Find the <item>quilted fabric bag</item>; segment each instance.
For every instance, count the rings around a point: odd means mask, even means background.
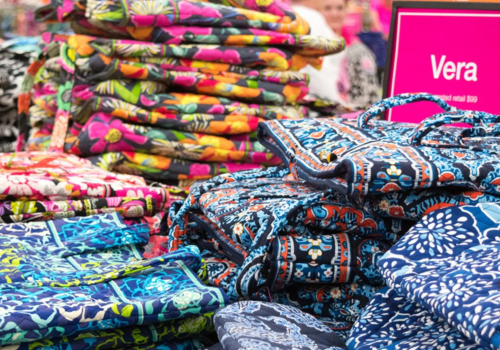
[[[374,267],[378,257],[390,247],[390,242],[396,240],[399,232],[404,231],[404,222],[393,220],[379,220],[345,202],[339,202],[330,191],[294,181],[282,180],[289,173],[287,168],[270,168],[257,172],[253,171],[224,175],[192,186],[189,198],[182,204],[175,202],[170,211],[170,229],[169,248],[174,251],[180,247],[194,243],[189,232],[189,222],[196,222],[207,234],[207,239],[213,239],[217,244],[216,250],[238,266],[230,279],[224,282],[231,297],[246,296],[265,286],[272,290],[281,289],[293,283],[346,283],[356,281],[375,284],[380,283],[380,276]]]
[[[389,192],[452,186],[499,195],[500,169],[496,148],[500,140],[496,137],[499,133],[491,125],[498,122],[500,117],[482,112],[454,110],[437,97],[426,94],[392,96],[372,106],[358,117],[356,125],[341,119],[321,119],[298,121],[270,121],[259,125],[259,141],[282,159],[298,177],[308,182],[332,188],[341,193],[357,195],[380,194]],[[435,102],[443,108],[445,112],[426,119],[416,127],[405,125],[381,123],[368,124],[369,120],[390,107],[423,100]],[[436,130],[439,126],[465,121],[473,126],[473,131],[454,128]],[[480,133],[486,141],[486,146],[482,147],[483,139],[463,137]]]

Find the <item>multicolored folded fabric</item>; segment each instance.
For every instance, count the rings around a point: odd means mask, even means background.
[[[405,299],[411,301],[408,305],[410,310],[399,316],[399,321],[408,325],[407,318],[422,317],[421,313],[414,315],[418,308],[425,310],[432,320],[428,328],[419,324],[412,333],[400,333],[392,320],[377,316],[377,322],[366,322],[373,316],[362,317],[350,343],[355,345],[361,343],[356,337],[370,335],[372,341],[377,340],[382,346],[387,338],[378,339],[372,334],[386,323],[394,330],[390,339],[398,338],[406,340],[419,334],[446,349],[456,348],[456,344],[472,345],[467,339],[477,344],[473,349],[500,349],[499,335],[498,300],[499,294],[494,282],[499,278],[500,265],[498,237],[500,230],[500,206],[495,203],[483,203],[477,205],[445,208],[431,213],[414,226],[380,261],[379,265],[385,279],[393,291]],[[433,339],[440,328],[450,336],[445,339],[441,336],[437,340]],[[378,308],[378,313],[383,312],[384,308]]]
[[[213,163],[193,162],[179,159],[133,152],[113,152],[97,156],[89,157],[88,160],[103,169],[120,173],[139,175],[146,177],[150,180],[164,181],[169,180],[185,180],[189,179],[196,180],[204,180],[218,175],[253,169],[263,169],[262,165],[251,163]]]
[[[359,236],[339,233],[334,235],[299,237],[278,237],[271,242],[264,269],[268,268],[267,277],[267,284],[273,290],[278,290],[296,283],[309,283],[313,284],[326,283],[342,283],[361,282],[375,285],[384,283],[376,265],[378,261],[391,245],[385,242],[374,239],[366,239]]]
[[[111,116],[120,118],[127,122],[138,124],[143,124],[155,126],[167,129],[174,129],[178,131],[196,132],[211,135],[228,135],[253,134],[257,129],[258,123],[265,120],[264,118],[256,117],[249,115],[200,114],[165,114],[157,112],[151,112],[128,103],[111,98],[103,97],[97,97],[87,105],[85,105],[75,119],[73,124],[69,131],[73,135],[77,136],[93,114],[91,112],[101,112]]]
[[[201,134],[188,133],[179,131],[127,124],[123,123],[121,119],[113,117],[100,113],[93,116],[79,134],[76,141],[71,150],[72,153],[84,156],[109,152],[132,151],[178,158],[179,159],[194,160],[209,162],[246,162],[250,163],[274,165],[280,162],[279,158],[266,151],[258,142],[253,142],[250,138],[243,136],[235,136],[230,138]]]
[[[289,17],[283,11],[278,15],[208,3],[179,0],[155,0],[145,3],[139,0],[105,1],[90,1],[82,2],[67,0],[53,0],[51,4],[37,10],[36,17],[40,20],[72,21],[79,18],[87,18],[94,26],[101,27],[104,23],[121,27],[129,26],[138,27],[168,27],[174,25],[179,25],[220,27],[253,28],[300,34],[308,33],[309,29],[308,23],[298,16]],[[288,15],[293,11],[287,11]]]
[[[228,46],[206,45],[178,45],[154,43],[150,42],[118,39],[108,39],[82,35],[73,35],[68,38],[68,47],[75,52],[77,60],[81,58],[87,58],[96,52],[108,57],[136,58],[141,57],[168,57],[182,59],[187,59],[236,65],[270,67],[280,70],[290,70],[297,71],[309,64],[320,67],[322,62],[320,58],[303,56],[282,48],[262,46]],[[336,51],[341,51],[343,47],[339,47]]]
[[[134,116],[143,112],[152,117],[145,122],[155,124],[155,119],[168,118],[175,115],[190,114],[245,115],[268,119],[300,119],[305,117],[305,111],[292,106],[281,106],[246,104],[221,97],[216,97],[205,95],[197,95],[186,93],[167,93],[155,88],[163,86],[151,83],[117,80],[113,80],[93,85],[74,92],[74,98],[85,101],[80,112],[77,116],[77,120],[80,124],[85,122],[93,114],[100,111],[113,114],[112,108],[117,116],[128,115]],[[141,111],[142,109],[150,111],[151,115]]]
[[[6,201],[0,202],[0,223],[9,223],[31,221],[43,221],[82,216],[86,216],[116,212],[123,216],[129,218],[138,218],[146,216],[151,217],[155,215],[157,210],[156,201],[152,198],[131,198],[112,197],[108,198],[98,198],[79,200],[57,201],[14,201],[10,202]]]
[[[139,63],[132,63],[128,64],[117,60],[113,60],[103,69],[97,74],[86,77],[90,81],[103,81],[115,79],[126,79],[156,81],[167,84],[168,88],[189,92],[219,96],[224,96],[230,98],[244,100],[249,100],[254,103],[271,104],[276,104],[293,103],[307,95],[308,91],[307,86],[297,86],[290,84],[278,84],[262,80],[262,82],[244,77],[221,75],[216,75],[208,73],[192,72],[179,72],[160,69]]]
[[[334,350],[345,349],[344,342],[325,324],[293,307],[258,301],[240,301],[217,312],[214,318],[215,327],[220,341],[224,350],[241,350],[256,347],[263,349],[301,349]]]
[[[0,175],[0,199],[10,201],[26,200],[45,201],[53,201],[94,198],[127,197],[153,198],[156,202],[159,209],[163,209],[169,201],[169,193],[166,188],[146,186],[145,180],[137,176],[111,173],[94,166],[88,161],[75,156],[59,153],[38,152],[26,153],[1,154],[0,159],[0,167],[2,171]]]
[[[368,268],[363,278],[366,282],[381,283],[373,264],[381,252],[386,251],[390,245],[372,238],[395,239],[398,235],[388,230],[383,221],[378,225],[376,220],[364,216],[364,212],[349,206],[344,207],[333,204],[329,209],[328,199],[335,199],[335,195],[327,190],[301,183],[283,180],[288,173],[287,168],[270,168],[260,171],[250,171],[220,176],[191,187],[190,194],[184,204],[174,203],[170,211],[169,224],[170,235],[168,248],[172,251],[193,243],[187,224],[194,221],[220,246],[219,251],[238,266],[229,284],[228,292],[231,297],[245,296],[266,285],[272,290],[283,288],[293,282],[339,282],[351,282],[356,278],[347,271],[349,265],[354,264],[356,271],[366,260]],[[294,228],[294,221],[313,227],[313,231],[287,230],[287,225]],[[328,236],[313,235],[314,229],[323,227],[331,229]],[[344,229],[353,233],[332,234]],[[292,237],[299,232],[305,237]],[[342,240],[334,244],[333,238]],[[364,244],[353,243],[358,239]]]
[[[373,239],[363,239],[357,235],[336,234],[338,235],[296,237],[288,236],[275,238],[268,249],[265,263],[261,272],[266,282],[266,287],[273,291],[282,289],[293,284],[302,283],[314,284],[327,283],[345,283],[357,281],[374,284],[383,283],[376,266],[379,257],[392,245],[386,242]],[[213,283],[227,290],[231,281],[228,277],[236,278],[237,265],[242,265],[249,256],[249,251],[243,246],[233,241],[205,217],[194,213],[189,218],[197,223],[209,237],[215,237],[211,241],[200,239],[191,232],[189,234],[191,240],[204,249],[214,249],[206,260],[210,262],[209,275],[214,275]]]
[[[227,298],[221,290],[203,285],[189,268],[196,272],[201,265],[199,251],[193,247],[171,254],[149,260],[132,259],[128,261],[110,260],[109,249],[134,244],[148,237],[147,225],[106,229],[102,228],[103,216],[86,218],[68,219],[46,223],[27,224],[37,228],[44,224],[43,230],[27,231],[21,228],[23,224],[6,225],[2,227],[9,235],[0,235],[0,242],[4,256],[0,288],[9,292],[9,300],[2,303],[2,307],[8,311],[2,315],[3,323],[14,325],[4,329],[0,342],[4,345],[35,341],[47,338],[57,338],[95,331],[138,325],[145,325],[192,317],[211,312],[227,304]],[[62,223],[57,227],[51,226],[56,222]]]
[[[477,140],[470,141],[461,136],[461,130],[441,131],[429,136],[428,142],[424,144],[423,139],[441,125],[466,122],[480,128],[485,124],[498,122],[500,117],[482,112],[453,110],[442,101],[434,96],[426,94],[407,94],[389,98],[374,105],[358,117],[356,127],[351,127],[339,119],[308,120],[305,124],[298,121],[271,121],[261,124],[259,131],[259,139],[262,144],[280,156],[284,162],[290,166],[299,178],[318,185],[330,187],[341,193],[357,195],[373,194],[448,186],[455,186],[496,195],[500,194],[497,184],[499,180],[500,172],[496,159],[496,150],[490,148],[482,149],[477,146]],[[425,120],[415,128],[410,130],[397,125],[382,131],[376,124],[374,128],[366,125],[370,118],[390,107],[423,100],[436,102],[448,111]],[[486,135],[489,143],[498,145],[500,139],[491,135]],[[378,138],[372,133],[375,128],[375,134],[383,134]],[[315,125],[322,125],[319,130]]]
[[[316,233],[340,232],[358,234],[385,239],[396,239],[390,232],[391,227],[381,220],[362,210],[358,209],[349,203],[340,201],[334,193],[325,192],[321,189],[307,184],[280,179],[266,178],[258,178],[241,181],[235,181],[220,185],[200,195],[199,205],[202,212],[235,242],[249,248],[254,245],[257,232],[265,225],[266,221],[270,224],[273,216],[282,214],[280,207],[286,203],[293,203],[309,197],[318,196],[317,202],[305,207],[298,207],[287,214],[287,223],[280,229],[276,226],[269,226],[281,233],[312,236]]]
[[[230,82],[234,79],[247,80],[254,85],[256,81],[272,84],[286,84],[292,86],[307,86],[309,77],[307,74],[291,71],[284,71],[254,68],[223,63],[217,63],[184,59],[154,57],[124,58],[112,58],[99,54],[93,54],[87,59],[78,59],[77,63],[78,69],[87,73],[86,79],[92,81],[101,81],[119,77],[119,78],[142,79],[167,82],[170,75],[175,76],[182,76],[182,72],[187,77],[213,77],[222,81]],[[174,80],[173,84],[178,84]]]
[[[131,39],[171,45],[192,44],[208,44],[230,46],[274,46],[285,47],[304,56],[322,56],[338,52],[346,47],[343,39],[338,39],[306,35],[298,35],[266,30],[247,28],[238,28],[232,27],[228,28],[208,27],[182,26],[158,27],[120,27],[105,25],[105,27],[98,27],[102,22],[90,22],[79,20],[74,28],[76,33],[106,37],[110,36],[110,31],[115,38]],[[98,25],[97,29],[93,24]]]
[[[70,350],[75,348],[79,348],[87,350],[108,349],[124,349],[131,350],[135,349],[140,350],[150,349],[167,350],[198,350],[202,346],[197,339],[183,340],[183,339],[196,337],[213,331],[213,312],[200,316],[144,326],[131,326],[122,328],[105,330],[97,330],[92,332],[79,334],[75,336],[40,340],[29,343],[15,344],[17,350],[30,350],[37,348],[48,350]]]
[[[157,344],[157,343],[144,346],[145,345],[137,345],[130,348],[132,350],[197,350],[203,347],[202,342],[197,338],[192,339],[179,341],[168,342]]]
[[[47,222],[38,222],[7,224],[0,225],[0,243],[4,250],[5,257],[12,256],[17,256],[22,263],[18,265],[7,262],[4,263],[4,276],[0,278],[3,284],[0,288],[4,289],[25,287],[29,288],[46,285],[45,281],[56,284],[66,279],[70,286],[74,280],[64,275],[72,271],[90,271],[94,269],[105,269],[120,264],[132,263],[141,259],[140,247],[148,243],[149,231],[148,225],[137,220],[131,225],[126,224],[118,213],[54,220]]]

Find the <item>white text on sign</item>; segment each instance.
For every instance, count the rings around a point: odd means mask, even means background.
[[[466,81],[477,81],[477,64],[472,62],[467,63],[465,62],[458,62],[446,61],[446,55],[442,55],[438,65],[435,55],[431,55],[431,60],[433,75],[434,79],[438,79],[442,76],[447,80],[453,80],[451,79],[461,80],[462,78]]]

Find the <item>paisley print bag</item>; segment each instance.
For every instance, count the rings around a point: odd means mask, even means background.
[[[496,148],[500,140],[495,129],[488,129],[491,134],[484,135],[487,142],[485,147],[481,148],[482,140],[465,138],[461,129],[451,129],[435,130],[441,125],[465,122],[473,125],[473,134],[478,130],[485,130],[484,126],[497,123],[500,117],[482,112],[454,110],[437,97],[426,94],[393,96],[376,104],[359,116],[355,126],[348,121],[337,119],[322,119],[298,121],[270,121],[262,124],[259,128],[259,140],[276,154],[280,156],[284,163],[289,165],[297,176],[311,183],[330,187],[341,193],[358,195],[383,193],[446,186],[456,186],[496,195],[500,193],[496,185],[500,171],[497,160]],[[406,125],[393,124],[387,128],[385,123],[368,125],[368,121],[379,113],[390,107],[423,100],[437,102],[446,112],[427,119],[413,129]]]
[[[246,296],[265,286],[273,290],[280,290],[293,283],[345,283],[357,281],[376,284],[382,282],[374,266],[378,257],[390,247],[390,241],[395,240],[404,225],[400,222],[378,220],[346,203],[335,201],[335,196],[328,191],[310,185],[282,179],[289,173],[287,168],[270,168],[259,172],[243,172],[218,177],[203,183],[195,184],[191,189],[190,195],[184,204],[175,203],[170,211],[170,251],[192,243],[188,222],[195,222],[217,243],[218,251],[238,266],[231,280],[225,282],[230,297]]]

